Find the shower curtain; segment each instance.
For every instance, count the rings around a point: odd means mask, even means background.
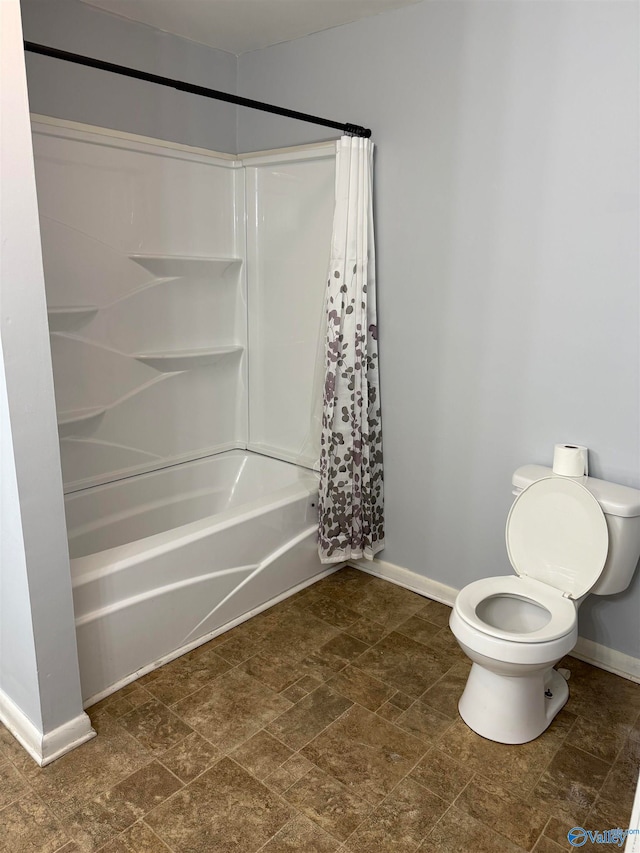
[[[344,136],[337,145],[336,201],[326,302],[326,345],[320,461],[319,554],[323,564],[365,557],[371,559],[384,545],[382,440],[378,368],[372,188],[373,144],[367,139]]]

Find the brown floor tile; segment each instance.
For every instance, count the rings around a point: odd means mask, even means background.
[[[568,843],[568,832],[573,828],[577,826],[582,826],[585,821],[583,815],[566,813],[564,814],[552,814],[544,831],[544,836],[565,850],[571,847]]]
[[[197,692],[176,704],[173,708],[178,715],[222,752],[233,749],[290,706],[288,701],[256,680],[238,670],[231,670]]]
[[[293,614],[295,615],[297,611],[297,605],[295,600],[287,598],[283,600],[271,607],[267,609],[238,626],[243,628],[246,635],[256,639],[260,640],[276,627],[286,624]],[[311,593],[310,586],[306,591]]]
[[[176,853],[252,853],[268,841],[293,815],[293,811],[275,795],[229,758],[223,759],[149,814],[145,821],[164,842]]]
[[[621,723],[634,724],[640,711],[640,685],[570,657],[566,657],[557,667],[567,667],[572,673],[569,683],[570,697],[566,707],[577,715],[600,721],[606,724]]]
[[[255,654],[258,650],[258,645],[255,639],[245,636],[235,636],[229,638],[216,647],[216,653],[226,661],[235,666],[247,660]]]
[[[309,693],[316,689],[323,683],[323,681],[312,675],[309,674],[304,676],[297,682],[296,681],[296,686],[304,689],[306,693]]]
[[[458,662],[465,662],[470,666],[471,662],[459,645],[449,627],[442,627],[439,633],[435,635],[430,644],[430,646],[433,650],[449,654]]]
[[[139,819],[182,787],[182,783],[170,772],[157,761],[153,762],[128,777],[100,796],[101,801],[117,804],[120,809],[130,811]]]
[[[350,626],[346,632],[369,645],[372,645],[379,641],[384,636],[390,632],[389,628],[383,625],[365,617],[361,617],[358,621]]]
[[[0,810],[18,799],[29,790],[27,784],[16,768],[11,763],[5,763],[0,768]]]
[[[426,645],[430,645],[435,635],[441,631],[441,627],[417,616],[413,616],[396,627],[394,631],[409,637],[417,642],[420,642]]]
[[[585,816],[594,803],[610,769],[610,765],[597,758],[570,745],[565,744],[559,749],[533,791],[533,797],[537,803],[547,805],[550,810],[562,814],[567,813]]]
[[[323,593],[321,587],[322,578],[320,581],[316,581],[285,599],[289,604],[298,607],[319,597],[323,597]]]
[[[282,696],[294,704],[295,704],[307,695],[308,692],[302,687],[297,684],[294,684],[289,687],[281,691]]]
[[[441,736],[452,724],[452,720],[448,717],[418,699],[414,704],[413,704],[396,719],[396,725],[425,742],[431,744]]]
[[[328,623],[341,630],[345,630],[361,618],[360,614],[337,601],[321,595],[302,602],[300,606],[305,610],[317,618]]]
[[[258,732],[230,753],[230,757],[242,766],[258,779],[262,780],[279,767],[293,754],[292,750],[263,730]]]
[[[423,608],[425,600],[422,596],[401,587],[375,577],[373,577],[363,591],[362,596],[357,603],[352,605],[354,609],[367,618],[386,626],[394,627],[404,622]]]
[[[438,743],[438,748],[474,772],[478,772],[487,778],[512,790],[521,795],[534,787],[541,774],[562,743],[574,721],[574,717],[566,712],[561,712],[547,731],[537,739],[526,744],[514,745],[507,745],[487,740],[476,734],[461,721],[457,721],[443,734]]]
[[[436,748],[432,747],[413,770],[410,775],[413,779],[451,804],[470,781],[474,774],[469,768],[446,755]]]
[[[386,701],[381,707],[377,709],[376,714],[385,720],[394,723],[403,712],[400,708]]]
[[[304,666],[296,656],[282,655],[275,657],[271,654],[259,652],[241,664],[239,668],[244,672],[260,681],[268,687],[278,693],[283,692],[301,679],[308,670],[308,666]]]
[[[374,833],[369,837],[360,838],[358,830],[350,837],[355,839],[354,843],[358,846],[352,847],[348,840],[340,849],[340,853],[378,853],[382,850],[386,853],[415,853],[417,848],[413,841],[402,841],[389,835],[384,837],[384,847],[378,847],[378,839]]]
[[[488,781],[476,776],[464,789],[456,801],[456,808],[461,809],[487,826],[499,829],[500,833],[513,842],[528,850],[533,846],[542,833],[548,820],[548,814],[544,811],[536,808],[507,790]]]
[[[420,617],[426,620],[442,627],[448,627],[452,609],[451,607],[431,599],[427,599],[419,612]]]
[[[89,708],[88,711],[91,717],[104,712],[117,719],[135,708],[149,701],[152,697],[150,693],[137,682],[132,682]]]
[[[369,813],[370,807],[366,802],[351,792],[335,778],[314,767],[283,794],[286,799],[324,830],[339,840],[345,840],[357,827]]]
[[[165,768],[154,761],[94,799],[84,801],[72,811],[65,810],[64,825],[68,832],[84,853],[89,853],[99,848],[182,787],[180,782]]]
[[[612,802],[599,796],[591,809],[584,824],[585,828],[593,830],[601,830],[614,827],[625,828],[629,826],[631,814],[631,809],[629,806],[619,802]]]
[[[88,799],[106,790],[150,762],[151,757],[145,748],[125,731],[120,724],[105,714],[95,724],[98,736],[44,768],[39,768],[30,757],[22,770],[27,780],[48,804],[62,802],[71,798]]]
[[[288,610],[292,605],[288,601],[284,601],[241,623],[190,653],[196,656],[201,649],[212,650],[217,654],[235,665],[242,662],[259,650],[259,642],[277,624],[280,619],[285,617]]]
[[[221,756],[220,751],[194,731],[177,745],[159,756],[161,763],[183,782],[188,783],[215,763]]]
[[[273,790],[280,794],[285,791],[312,769],[314,769],[315,765],[299,753],[295,754],[263,780],[265,784]]]
[[[458,704],[464,690],[469,673],[471,665],[464,662],[458,662],[441,678],[422,695],[421,700],[426,704],[434,708],[443,714],[453,719],[459,719]]]
[[[420,853],[485,853],[523,853],[524,848],[516,845],[500,834],[494,829],[486,826],[465,812],[455,807],[451,807],[419,847]]]
[[[99,737],[41,769],[0,725],[0,849],[4,853],[157,853],[336,853],[457,853],[514,853],[571,850],[566,833],[577,824],[598,831],[628,824],[640,760],[640,686],[568,657],[571,699],[546,732],[530,743],[511,747],[482,739],[463,724],[456,709],[471,665],[448,628],[449,608],[349,567],[339,571],[107,697],[89,710]]]
[[[82,802],[72,810],[65,809],[63,821],[67,833],[72,836],[79,849],[84,853],[92,853],[113,839],[120,833],[136,821],[137,816],[133,810],[119,807],[119,803],[106,800],[102,796]],[[67,808],[72,804],[68,803]]]
[[[628,738],[620,754],[614,763],[600,792],[602,797],[611,801],[618,803],[626,808],[631,809],[640,770],[640,742]]]
[[[632,740],[640,741],[640,713],[630,731],[629,736]]]
[[[401,853],[414,849],[433,827],[448,808],[448,804],[410,779],[405,779],[397,786],[349,838],[347,843],[350,851],[354,853]]]
[[[148,692],[165,704],[171,705],[201,688],[231,668],[231,664],[218,655],[213,650],[199,651],[197,656],[189,655],[181,657],[161,668],[159,677],[147,685]]]
[[[362,600],[365,588],[374,580],[372,576],[350,567],[346,567],[320,581],[316,585],[320,594],[351,608],[358,609],[353,606]]]
[[[68,841],[68,836],[60,822],[37,796],[31,792],[0,811],[0,824],[2,831],[0,838],[0,850],[12,853],[54,853]]]
[[[3,761],[9,760],[25,753],[25,751],[10,733],[2,723],[0,723],[0,760]]]
[[[394,689],[352,665],[344,669],[328,682],[328,686],[340,694],[372,711],[378,708],[394,694]]]
[[[589,718],[578,716],[567,738],[567,743],[577,747],[609,763],[614,761],[624,744],[632,729],[631,724],[621,723],[607,723]]]
[[[303,815],[298,815],[288,823],[261,849],[260,853],[307,853],[333,853],[338,850],[341,843],[325,832],[318,826]]]
[[[346,667],[349,663],[357,661],[360,655],[368,648],[366,644],[346,633],[340,633],[324,644],[316,651],[304,658],[303,665],[318,678],[323,681],[329,680],[333,675]]]
[[[211,678],[217,678],[222,672],[226,672],[229,667],[220,668],[220,658],[217,647],[222,644],[223,637],[229,637],[228,633],[214,638],[187,653],[173,662],[177,665],[179,661],[183,661],[182,666],[178,667],[180,671],[184,670],[194,672],[201,670],[207,670]],[[244,630],[249,635],[253,635],[252,624],[254,620],[250,619],[235,627],[234,631]],[[255,617],[257,621],[261,614]]]
[[[421,695],[450,669],[452,662],[450,656],[436,655],[431,649],[403,635],[393,632],[365,652],[358,660],[358,667],[372,676],[413,697],[417,697]]]
[[[172,853],[169,849],[148,826],[143,823],[136,823],[111,842],[101,849],[101,853]]]
[[[400,691],[396,691],[388,702],[403,711],[407,710],[415,701],[414,697],[410,697]]]
[[[355,705],[339,719],[320,734],[301,751],[303,755],[347,786],[349,790],[372,804],[380,802],[401,779],[410,771],[426,750],[422,742],[398,729],[360,706]]]
[[[156,698],[152,700],[121,717],[119,722],[122,727],[153,755],[158,755],[174,746],[191,733],[192,729]]]
[[[406,844],[398,839],[395,839],[390,837],[385,839],[386,846],[384,849],[384,853],[415,853],[416,849],[416,845],[412,842]],[[347,841],[339,849],[341,853],[355,853],[355,849]],[[380,848],[376,847],[376,848],[370,848],[373,853],[379,853]]]
[[[323,685],[310,693],[299,702],[274,720],[267,726],[267,730],[291,748],[295,750],[299,749],[307,743],[349,708],[353,703],[327,686]]]
[[[559,851],[563,851],[567,848],[556,843],[545,836],[542,836],[538,841],[533,849],[533,853],[559,853]]]
[[[297,609],[292,609],[282,621],[263,636],[260,641],[258,651],[264,655],[271,656],[278,658],[282,656],[295,656],[300,660],[315,651],[338,633],[338,629],[304,611]]]

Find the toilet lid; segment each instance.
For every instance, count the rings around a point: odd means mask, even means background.
[[[605,517],[598,502],[588,489],[573,479],[556,476],[535,481],[522,491],[511,507],[506,526],[506,543],[510,562],[518,575],[533,578],[556,588],[575,599],[587,593],[595,584],[603,570],[608,552],[608,531]]]

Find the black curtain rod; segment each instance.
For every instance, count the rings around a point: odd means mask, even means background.
[[[340,130],[353,136],[367,138],[371,137],[371,130],[358,125],[338,123],[327,119],[249,99],[204,87],[134,69],[116,64],[38,44],[26,40],[23,45],[26,51],[125,76],[153,83],[197,95],[283,116]]]

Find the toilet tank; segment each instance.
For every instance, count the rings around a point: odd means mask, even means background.
[[[600,595],[611,595],[621,592],[629,586],[640,557],[640,491],[629,487],[590,477],[581,477],[576,479],[590,491],[598,501],[604,513],[609,533],[609,546],[607,559],[600,577],[589,593]],[[517,496],[526,487],[539,479],[556,476],[551,468],[537,465],[527,465],[519,468],[514,472],[512,483],[514,487],[513,494]]]

